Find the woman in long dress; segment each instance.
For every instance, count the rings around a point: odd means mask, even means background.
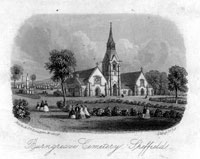
[[[90,118],[90,115],[87,109],[87,106],[85,104],[83,107],[83,112],[85,113],[85,117],[88,118]]]
[[[40,109],[38,110],[43,111],[44,111],[44,102],[43,99],[40,105]]]
[[[69,113],[69,118],[71,119],[75,119],[76,117],[74,108],[73,105]]]
[[[83,119],[85,118],[85,114],[83,110],[83,106],[81,104],[80,111],[80,118]]]
[[[36,110],[39,110],[40,109],[40,105],[38,101],[36,107]]]
[[[80,119],[80,108],[77,104],[75,108],[75,113],[76,119]]]
[[[44,112],[49,112],[49,109],[47,101],[45,101],[44,108]]]
[[[149,108],[146,108],[146,113],[144,117],[145,119],[149,119],[150,117],[150,112]]]

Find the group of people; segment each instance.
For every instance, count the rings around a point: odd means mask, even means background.
[[[90,113],[89,113],[86,105],[82,105],[76,104],[76,106],[72,105],[71,110],[69,112],[69,118],[72,119],[79,119],[90,118]]]
[[[143,110],[142,118],[147,119],[151,118],[150,117],[150,112],[149,108],[145,106]]]
[[[36,108],[38,111],[49,112],[49,109],[47,101],[44,102],[42,99],[41,103],[37,102]]]

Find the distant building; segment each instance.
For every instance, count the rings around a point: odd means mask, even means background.
[[[104,94],[102,95],[109,96],[119,96],[123,94],[124,95],[136,96],[153,95],[153,89],[148,83],[144,75],[142,67],[140,71],[136,72],[121,73],[120,66],[120,62],[121,62],[118,56],[116,51],[115,44],[112,33],[112,23],[110,24],[110,28],[109,37],[107,43],[107,47],[106,52],[104,58],[102,62],[102,73],[101,71],[98,66],[98,64],[95,68],[87,69],[89,70],[78,71],[73,74],[73,77],[68,79],[65,84],[67,89],[66,92],[68,96],[98,96]]]

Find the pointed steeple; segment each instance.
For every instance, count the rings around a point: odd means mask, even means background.
[[[115,43],[113,39],[112,30],[112,22],[110,22],[110,28],[109,37],[107,43],[107,50],[115,50]]]

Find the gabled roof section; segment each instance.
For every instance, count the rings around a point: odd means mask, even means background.
[[[89,78],[96,68],[97,67],[85,70],[77,71],[73,73],[73,78],[71,78],[67,79],[67,84],[74,84],[85,85],[87,82]]]
[[[122,87],[126,87],[125,88],[128,86],[135,86],[137,80],[142,72],[140,71],[136,72],[132,72],[124,73],[121,74],[121,79]]]
[[[79,76],[79,78],[89,79],[90,75],[92,74],[96,67],[93,68],[85,70],[78,71],[74,72],[74,74],[78,74]]]

